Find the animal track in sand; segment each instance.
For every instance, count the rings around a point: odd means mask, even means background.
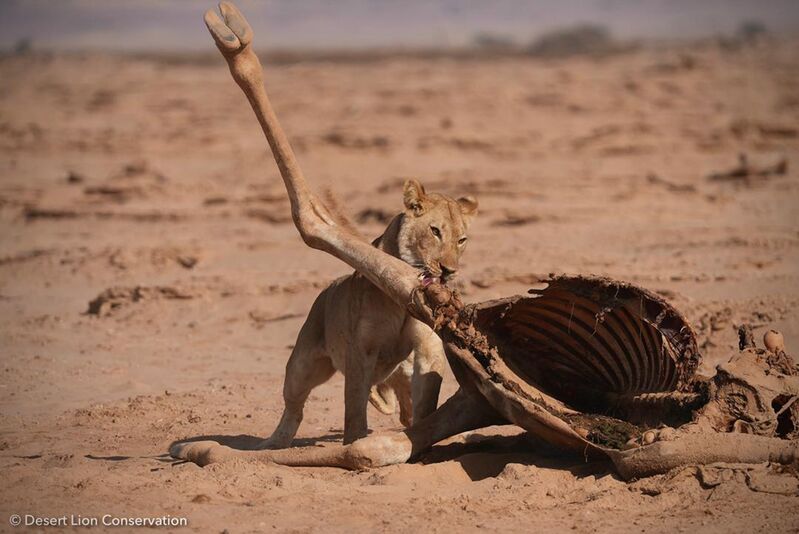
[[[133,287],[113,287],[105,290],[88,303],[87,315],[107,316],[119,309],[134,303],[149,300],[158,300],[162,299],[171,300],[178,299],[183,301],[197,297],[196,293],[183,289],[167,286],[137,286]]]

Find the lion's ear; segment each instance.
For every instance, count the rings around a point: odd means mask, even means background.
[[[460,197],[457,201],[460,206],[462,214],[468,216],[474,216],[477,212],[478,206],[478,202],[474,197],[470,196],[466,196]]]
[[[409,179],[405,181],[403,189],[403,199],[405,207],[416,215],[421,215],[424,211],[424,201],[426,197],[424,187],[416,179]]]

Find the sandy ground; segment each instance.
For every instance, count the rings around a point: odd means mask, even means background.
[[[291,224],[278,173],[247,104],[220,59],[207,65],[91,56],[0,60],[0,465],[0,531],[11,514],[186,517],[192,531],[534,531],[796,531],[799,527],[799,499],[792,477],[783,495],[753,491],[741,474],[729,470],[716,485],[702,484],[690,469],[627,485],[605,465],[553,458],[531,448],[515,427],[493,427],[436,448],[418,463],[362,472],[229,464],[204,468],[171,462],[164,454],[172,440],[207,435],[240,442],[268,436],[280,416],[283,369],[303,318],[319,289],[348,268],[304,246]],[[372,237],[400,207],[402,178],[418,176],[430,191],[473,194],[482,203],[458,281],[468,302],[521,293],[550,272],[607,275],[639,284],[667,296],[694,324],[704,352],[706,373],[735,350],[735,324],[782,329],[790,352],[799,349],[799,60],[797,42],[784,41],[730,51],[711,45],[632,52],[600,60],[575,59],[546,62],[515,58],[462,61],[443,59],[390,59],[361,63],[313,62],[267,67],[269,91],[308,176],[317,187],[330,187],[345,211]],[[343,379],[338,376],[313,392],[296,444],[320,444],[342,439]],[[766,167],[787,159],[787,172],[742,180],[709,180],[708,175],[736,167],[740,152],[755,166]],[[398,428],[399,421],[370,409],[370,426],[376,430]],[[89,307],[108,288],[117,288],[110,302]],[[457,387],[448,375],[442,399]]]

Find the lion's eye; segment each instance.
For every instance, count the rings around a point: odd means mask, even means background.
[[[434,226],[430,226],[430,229],[432,233],[436,238],[441,239],[441,233],[440,229]]]
[[[467,241],[467,237],[465,236],[463,237],[462,237],[458,240],[458,244],[460,245],[464,245],[466,242]]]

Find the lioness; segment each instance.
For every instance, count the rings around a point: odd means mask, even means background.
[[[367,435],[367,405],[372,385],[384,383],[373,394],[373,402],[378,408],[395,391],[400,400],[401,420],[408,426],[411,421],[411,403],[414,419],[421,419],[436,409],[445,359],[441,340],[428,326],[416,320],[358,272],[336,280],[317,297],[301,330],[287,364],[283,393],[285,406],[280,422],[271,436],[259,444],[259,448],[284,448],[290,445],[302,420],[304,404],[313,388],[325,382],[339,369],[345,376],[345,406],[344,443],[350,443]],[[405,211],[393,218],[384,233],[373,242],[374,246],[418,268],[422,277],[449,279],[456,273],[467,242],[466,232],[471,218],[477,211],[477,203],[471,196],[455,199],[439,194],[428,194],[417,180],[406,180],[403,190]]]

